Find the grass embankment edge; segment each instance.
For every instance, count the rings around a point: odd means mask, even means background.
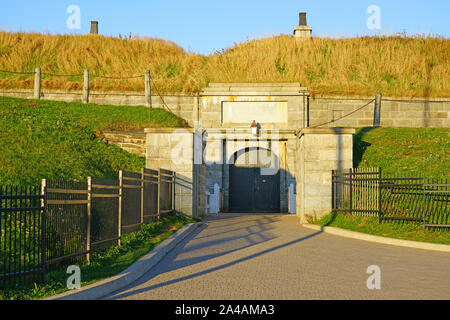
[[[429,244],[450,245],[450,234],[447,230],[437,231],[425,230],[422,225],[412,224],[390,223],[379,223],[378,217],[370,217],[354,216],[346,214],[331,213],[315,221],[310,222],[312,226],[317,226],[337,228],[374,236],[390,239],[404,240],[421,243]]]
[[[160,219],[162,220],[143,225],[142,231],[140,231],[123,236],[121,246],[115,246],[101,252],[98,252],[91,255],[91,264],[87,265],[86,263],[80,264],[81,278],[81,289],[88,286],[117,275],[131,266],[144,256],[157,247],[175,233],[188,224],[200,221],[182,216],[171,215]],[[66,272],[66,265],[56,270],[47,273],[46,278],[46,283],[41,285],[35,284],[8,290],[0,291],[0,300],[34,300],[43,299],[62,294],[69,291],[66,286],[66,281],[69,276]]]

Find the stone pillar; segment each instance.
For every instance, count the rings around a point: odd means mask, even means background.
[[[295,38],[300,39],[310,39],[311,37],[312,31],[312,27],[308,26],[307,25],[306,13],[302,12],[301,14],[300,12],[300,19],[299,26],[298,26],[294,28],[294,34]]]
[[[321,129],[306,128],[301,130],[297,134],[298,143],[297,146],[297,157],[298,161],[297,172],[297,214],[300,218],[301,223],[309,222],[310,219],[317,219],[330,213],[332,208],[332,170],[340,170],[352,168],[353,164],[353,139],[354,129],[333,128]]]
[[[175,172],[175,208],[176,212],[196,218],[204,216],[205,211],[205,202],[204,165],[201,163],[197,164],[194,160],[194,155],[195,145],[199,140],[198,133],[194,129],[176,128],[150,128],[145,130],[146,136],[146,167],[153,170],[162,169],[170,170]]]

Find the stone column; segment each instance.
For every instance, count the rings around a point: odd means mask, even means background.
[[[298,162],[297,171],[297,214],[300,218],[301,223],[309,222],[310,219],[317,219],[330,213],[332,208],[332,170],[340,170],[352,168],[353,164],[353,139],[354,129],[333,128],[321,129],[306,128],[301,130],[297,134],[297,156]]]

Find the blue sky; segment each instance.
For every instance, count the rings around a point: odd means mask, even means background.
[[[36,1],[26,0],[0,1],[0,29],[7,31],[20,31],[59,34],[83,34],[89,32],[91,20],[98,20],[100,33],[109,36],[116,36],[130,33],[174,41],[187,50],[205,54],[231,46],[235,43],[275,35],[293,33],[293,27],[298,24],[298,12],[308,12],[308,25],[313,26],[313,36],[347,37],[359,35],[390,34],[398,32],[436,34],[450,38],[449,0],[367,0],[317,1],[291,0],[188,0],[172,0],[168,1],[138,0],[119,1],[115,0],[42,0]],[[81,11],[81,30],[69,30],[65,24],[69,16],[66,12],[69,5],[78,5]],[[381,30],[370,30],[365,23],[370,15],[365,12],[371,4],[380,7]]]

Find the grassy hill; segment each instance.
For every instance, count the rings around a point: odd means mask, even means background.
[[[89,175],[96,177],[113,178],[117,176],[119,170],[137,171],[145,165],[145,159],[128,153],[116,146],[107,144],[99,140],[95,134],[104,129],[135,130],[147,127],[179,127],[187,125],[183,120],[161,109],[151,109],[140,107],[101,106],[101,105],[30,100],[0,97],[0,185],[26,185],[39,184],[41,178],[82,181]]]
[[[450,176],[450,129],[416,128],[362,128],[357,130],[357,133],[354,138],[354,167],[382,167],[384,173],[405,173],[432,178],[445,178]]]
[[[372,95],[379,92],[386,96],[423,97],[450,97],[450,39],[427,37],[368,37],[341,39],[318,38],[308,41],[297,42],[293,36],[284,35],[242,43],[207,56],[186,52],[174,43],[157,39],[137,39],[127,40],[109,37],[87,35],[83,36],[54,36],[50,35],[0,32],[0,70],[26,71],[31,72],[37,67],[42,67],[43,76],[43,88],[52,89],[78,90],[82,89],[82,75],[85,68],[89,69],[92,75],[105,76],[130,76],[143,74],[146,69],[150,70],[155,83],[161,92],[174,92],[192,93],[213,82],[299,82],[310,89],[314,95]],[[144,91],[144,79],[115,80],[111,79],[93,78],[90,85],[96,90]],[[0,88],[33,88],[33,75],[13,75],[0,72]],[[60,76],[73,74],[78,76]]]

